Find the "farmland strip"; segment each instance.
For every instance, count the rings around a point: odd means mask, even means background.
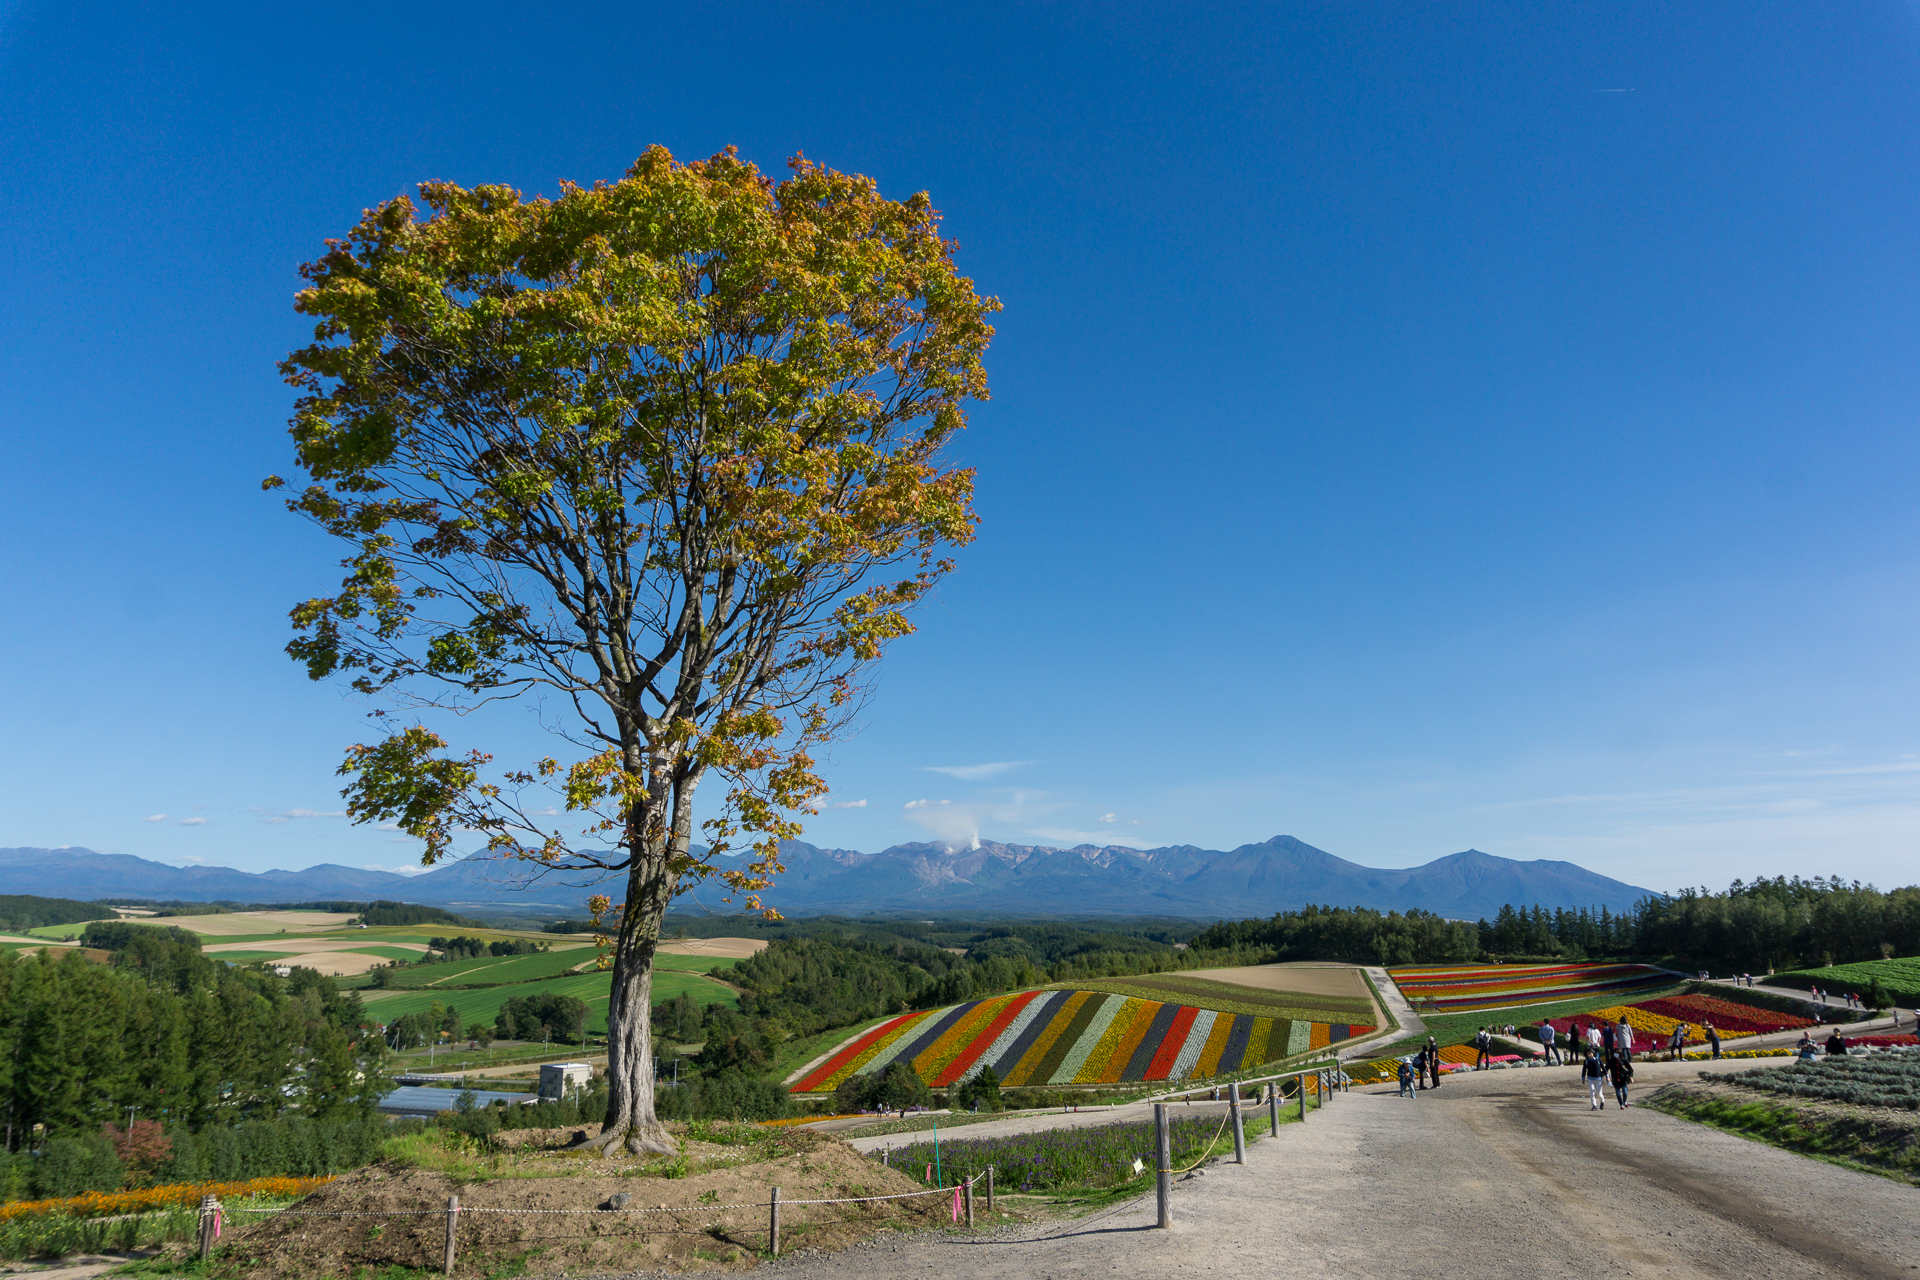
[[[1183,1007],[1169,1002],[1157,1005],[1157,1010],[1149,1026],[1120,1074],[1120,1079],[1129,1082],[1142,1081],[1152,1077],[1148,1074]]]
[[[1169,1080],[1185,1079],[1192,1075],[1201,1055],[1205,1051],[1215,1024],[1221,1016],[1210,1010],[1202,1010],[1196,1018],[1169,1073]]]
[[[1233,1027],[1224,1044],[1220,1055],[1211,1074],[1221,1071],[1234,1071],[1244,1065],[1245,1054],[1254,1031],[1255,1019],[1243,1015],[1235,1018]]]
[[[1040,993],[1035,990],[1017,994],[1004,1005],[990,1025],[952,1061],[939,1079],[931,1083],[944,1086],[966,1077],[977,1062],[991,1054],[1018,1021],[1028,1006],[1035,1002]]]
[[[1055,1045],[1077,1017],[1080,1011],[1095,993],[1076,991],[1053,1012],[1042,1032],[1033,1042],[1005,1078],[1007,1085],[1025,1085],[1029,1080],[1047,1078],[1039,1075],[1039,1068],[1052,1053]]]
[[[1071,1015],[1059,1036],[1033,1067],[1030,1079],[1033,1084],[1043,1084],[1052,1082],[1061,1065],[1074,1050],[1088,1027],[1107,1004],[1117,1003],[1123,998],[1101,993],[1088,993],[1088,998]]]
[[[1014,1069],[1031,1046],[1050,1026],[1053,1018],[1073,995],[1070,991],[1044,993],[1044,998],[1035,1001],[1008,1032],[1014,1038],[1003,1048],[997,1044],[986,1060],[1005,1083],[1009,1080]]]

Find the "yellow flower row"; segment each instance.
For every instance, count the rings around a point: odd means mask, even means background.
[[[76,1216],[96,1216],[138,1213],[172,1205],[191,1205],[207,1194],[227,1199],[261,1196],[283,1198],[307,1195],[333,1179],[329,1176],[309,1178],[273,1177],[234,1182],[212,1182],[168,1185],[113,1193],[89,1192],[77,1197],[0,1204],[0,1222],[18,1217],[59,1213]]]
[[[1635,1006],[1616,1006],[1594,1011],[1581,1017],[1617,1023],[1624,1018],[1636,1032],[1644,1032],[1656,1038],[1658,1045],[1664,1046],[1675,1028],[1683,1025],[1681,1020],[1654,1013]],[[1704,1039],[1700,1022],[1687,1022],[1690,1043]],[[1756,1033],[1722,1029],[1720,1035],[1723,1041]],[[1635,1049],[1643,1049],[1651,1046],[1636,1044]]]
[[[1122,1069],[1150,1027],[1161,1006],[1159,1002],[1145,1001],[1129,998],[1101,1036],[1074,1077],[1074,1083],[1101,1083],[1107,1081],[1109,1068],[1117,1058]]]

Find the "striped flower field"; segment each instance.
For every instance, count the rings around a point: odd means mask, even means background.
[[[1079,990],[1027,991],[891,1019],[848,1042],[788,1085],[796,1093],[830,1092],[851,1075],[879,1072],[895,1061],[905,1061],[933,1088],[952,1086],[991,1066],[1005,1087],[1174,1081],[1206,1077],[1316,1049],[1373,1031],[1370,1025],[1338,1024],[1224,1012],[1106,992]]]
[[[1445,1012],[1466,1012],[1645,991],[1676,983],[1675,975],[1642,965],[1569,964],[1548,966],[1504,965],[1393,968],[1387,972],[1405,996],[1419,1008],[1429,1003]]]

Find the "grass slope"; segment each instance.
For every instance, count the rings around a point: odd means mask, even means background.
[[[1853,992],[1863,998],[1873,979],[1877,976],[1890,997],[1897,1003],[1909,1006],[1920,1005],[1920,956],[1806,969],[1773,974],[1764,980],[1771,985],[1808,989],[1816,985],[1829,992]]]
[[[1732,1094],[1727,1086],[1676,1084],[1660,1089],[1641,1104],[1655,1110],[1795,1152],[1920,1186],[1920,1135],[1906,1113],[1888,1108],[1825,1102],[1810,1104],[1770,1098],[1750,1101]]]

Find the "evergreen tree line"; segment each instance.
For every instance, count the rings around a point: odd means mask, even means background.
[[[1834,877],[1781,877],[1736,882],[1720,893],[1702,887],[1643,899],[1630,910],[1503,905],[1491,920],[1457,921],[1415,909],[1404,913],[1313,905],[1263,919],[1220,922],[1195,935],[1192,944],[1201,964],[1218,964],[1218,951],[1239,948],[1262,960],[1319,959],[1381,964],[1437,964],[1485,959],[1640,960],[1722,972],[1763,972],[1920,955],[1920,885],[1887,891]]]
[[[1545,910],[1504,906],[1493,921],[1479,923],[1483,951],[1495,954],[1527,954],[1573,958],[1602,957],[1665,960],[1681,968],[1703,968],[1719,972],[1765,972],[1920,955],[1920,885],[1887,891],[1834,877],[1781,877],[1736,882],[1720,893],[1703,887],[1641,900],[1630,912]]]
[[[103,911],[98,905],[67,899],[46,898],[29,895],[0,895],[0,931],[21,932],[35,928],[85,922],[99,917]]]
[[[1219,952],[1231,952],[1242,958],[1237,963],[1319,959],[1361,964],[1436,964],[1476,959],[1482,952],[1480,931],[1473,923],[1452,920],[1417,909],[1402,913],[1311,905],[1298,910],[1279,912],[1269,918],[1216,923],[1193,937],[1192,950],[1209,953],[1202,962],[1217,967]]]
[[[368,1028],[358,996],[340,991],[331,979],[305,968],[282,980],[262,971],[217,964],[156,928],[131,933],[110,966],[94,963],[79,951],[0,952],[0,1149],[13,1152],[57,1138],[96,1135],[104,1122],[126,1123],[128,1113],[196,1131],[296,1112],[314,1120],[368,1116],[386,1088],[383,1042]]]

